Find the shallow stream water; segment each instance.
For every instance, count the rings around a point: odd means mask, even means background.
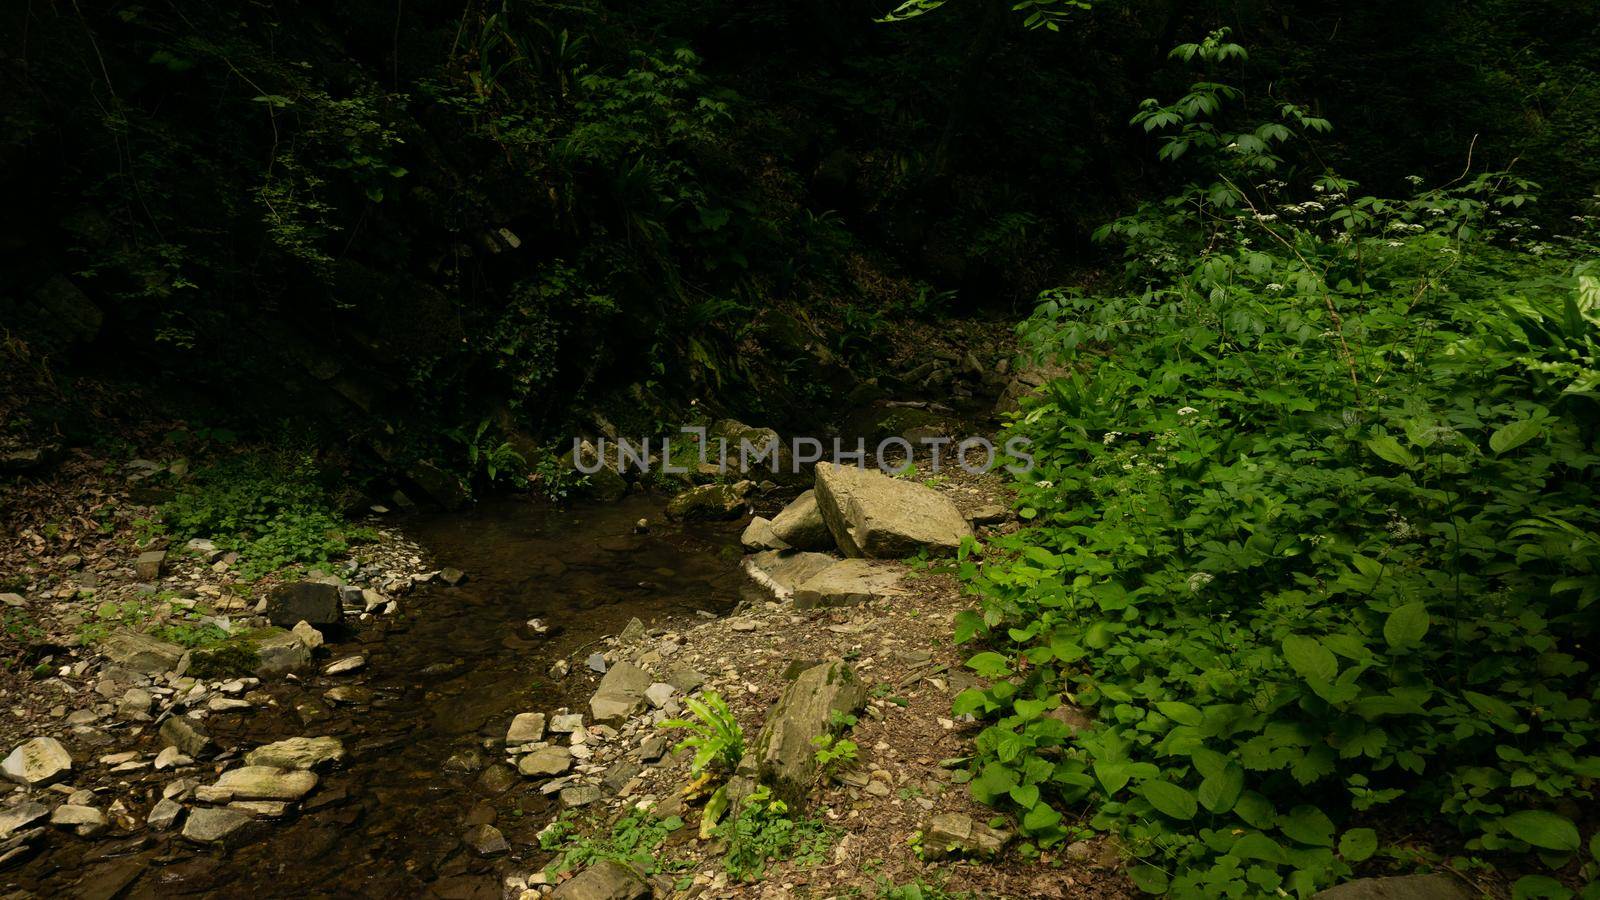
[[[246,841],[228,852],[198,847],[172,834],[84,840],[53,829],[44,851],[2,879],[47,896],[400,897],[499,897],[503,872],[528,870],[541,860],[534,836],[554,812],[535,782],[513,775],[509,790],[487,790],[485,770],[503,761],[492,746],[515,713],[584,706],[592,687],[583,663],[601,637],[618,632],[635,615],[651,625],[682,629],[708,614],[726,614],[751,587],[738,570],[737,524],[668,524],[658,498],[632,497],[619,503],[562,509],[507,500],[487,503],[469,512],[414,518],[405,527],[439,566],[455,566],[469,575],[461,587],[425,586],[402,599],[399,615],[359,628],[331,647],[335,658],[361,652],[369,662],[359,674],[270,683],[274,705],[208,718],[206,725],[221,746],[246,748],[295,735],[334,735],[343,739],[349,755],[343,767],[327,774],[291,820],[261,824]],[[460,841],[468,827],[487,821],[501,829],[512,846],[509,858],[482,860]],[[373,692],[368,703],[332,706],[321,698],[337,685],[359,686]],[[134,773],[155,795],[133,811],[140,820],[174,774]],[[569,655],[576,673],[558,681],[547,674],[553,661]],[[540,637],[526,623],[537,616],[553,628]],[[151,728],[141,749],[160,749]],[[200,767],[202,784],[215,780],[212,767]],[[650,521],[648,533],[634,533],[641,517]],[[451,771],[451,757],[470,763]]]

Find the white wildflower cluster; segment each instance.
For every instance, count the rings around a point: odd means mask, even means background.
[[[1387,230],[1405,233],[1418,233],[1425,230],[1425,226],[1419,224],[1396,221],[1387,224]]]
[[[1177,410],[1177,414],[1181,417],[1191,416],[1196,414],[1200,411],[1193,407],[1185,406]]]
[[[1197,593],[1215,579],[1212,574],[1204,572],[1195,572],[1188,578],[1187,582],[1188,590],[1192,593]]]
[[[1387,531],[1392,540],[1403,541],[1415,536],[1418,532],[1405,518],[1397,515],[1392,515],[1387,524]]]
[[[1267,223],[1277,221],[1279,217],[1277,214],[1267,213],[1257,213],[1254,218],[1256,222]]]
[[[1273,282],[1266,285],[1265,290],[1271,293],[1280,293],[1285,290],[1285,286],[1280,283]]]
[[[1289,214],[1298,215],[1310,212],[1321,212],[1327,208],[1322,203],[1314,200],[1310,200],[1299,204],[1292,204],[1281,207],[1282,211]]]
[[[1103,445],[1112,445],[1116,440],[1122,436],[1122,432],[1110,431],[1105,434],[1102,439]]]
[[[1413,186],[1420,186],[1424,180],[1422,176],[1413,174],[1405,177],[1405,180]]]

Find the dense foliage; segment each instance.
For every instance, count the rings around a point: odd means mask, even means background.
[[[1151,101],[1139,115],[1198,154],[1197,182],[1167,202],[1147,206],[1104,231],[1127,248],[1127,293],[1046,292],[1022,334],[1061,374],[1009,427],[1033,439],[1039,465],[1019,486],[1020,511],[1035,527],[976,550],[961,565],[982,606],[959,620],[959,638],[988,644],[967,663],[990,683],[958,696],[955,711],[985,718],[970,786],[977,798],[1016,811],[1024,830],[1043,846],[1063,839],[1063,813],[1089,802],[1094,827],[1116,831],[1139,862],[1131,874],[1145,891],[1195,897],[1307,894],[1356,872],[1444,857],[1471,881],[1488,865],[1519,875],[1518,896],[1558,897],[1597,873],[1600,845],[1584,846],[1600,763],[1600,725],[1590,643],[1600,622],[1600,454],[1600,283],[1593,221],[1577,216],[1557,236],[1518,218],[1533,186],[1504,175],[1481,175],[1397,199],[1362,195],[1352,181],[1293,162],[1293,133],[1307,124],[1293,107],[1253,130],[1226,127],[1229,87],[1207,80],[1172,107]],[[1242,52],[1220,33],[1177,53],[1216,64]],[[1095,725],[1075,737],[1061,705],[1089,708]]]

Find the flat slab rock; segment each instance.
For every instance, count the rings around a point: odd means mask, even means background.
[[[742,566],[747,575],[781,601],[791,599],[795,590],[800,584],[839,561],[836,557],[823,553],[773,550],[752,554],[743,560]]]
[[[246,765],[295,770],[314,770],[337,764],[343,760],[346,752],[343,743],[337,738],[325,736],[321,737],[295,737],[258,747],[245,754]]]
[[[823,462],[816,465],[816,498],[819,509],[838,547],[847,557],[900,558],[924,549],[934,553],[953,553],[964,539],[973,533],[970,525],[951,501],[925,485],[889,476],[877,471]]]
[[[923,829],[923,853],[925,859],[936,860],[951,856],[975,858],[992,857],[998,854],[1011,837],[1009,833],[992,828],[965,815],[948,813],[932,817]]]
[[[807,668],[787,687],[777,704],[771,710],[751,750],[759,780],[792,805],[800,806],[815,779],[817,768],[815,738],[831,733],[834,713],[851,714],[865,703],[867,687],[848,664],[835,660]]]
[[[318,784],[318,775],[308,771],[286,770],[268,766],[248,765],[224,772],[217,782],[209,787],[200,789],[211,802],[225,802],[231,800],[297,800],[309,793]]]
[[[199,843],[211,843],[224,841],[254,821],[253,817],[245,813],[232,809],[203,807],[192,810],[187,817],[181,833],[184,838]]]
[[[1313,894],[1312,900],[1469,900],[1477,894],[1468,891],[1457,881],[1445,875],[1426,874],[1358,879]]]
[[[0,764],[0,770],[8,780],[29,787],[45,787],[62,779],[72,770],[72,759],[69,753],[59,741],[51,737],[36,737],[16,747]]]
[[[848,559],[839,561],[820,571],[797,586],[792,594],[796,609],[858,605],[873,600],[904,596],[906,592],[901,585],[904,573],[894,565],[863,559]]]
[[[185,651],[181,646],[163,641],[142,633],[119,629],[99,641],[98,650],[116,665],[143,674],[161,674],[175,667]]]
[[[591,717],[594,722],[602,724],[615,724],[625,720],[638,710],[644,700],[646,692],[655,680],[649,672],[632,663],[620,662],[607,671],[590,703]]]
[[[551,896],[555,900],[635,900],[649,895],[650,888],[644,877],[631,867],[618,861],[606,860],[594,864],[576,876],[558,886]]]
[[[835,549],[834,538],[818,506],[815,489],[805,491],[774,517],[769,524],[769,530],[774,538],[795,549],[814,551],[830,551]]]

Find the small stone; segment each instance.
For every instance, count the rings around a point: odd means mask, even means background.
[[[337,737],[324,736],[320,737],[294,737],[258,747],[246,754],[245,763],[251,766],[265,766],[293,770],[315,770],[330,767],[344,761],[345,747]]]
[[[150,693],[142,688],[135,687],[129,689],[123,696],[119,702],[117,710],[118,717],[125,720],[144,720],[149,718],[149,712],[153,699]]]
[[[516,716],[512,721],[508,729],[505,741],[508,746],[515,746],[542,740],[545,731],[546,719],[544,713],[523,713]]]
[[[146,825],[150,828],[157,831],[165,831],[174,826],[184,810],[182,804],[170,799],[162,799],[156,803],[146,819]]]
[[[227,697],[216,696],[210,698],[207,702],[207,709],[212,712],[231,712],[251,708],[253,704],[247,700]]]
[[[598,787],[591,785],[577,785],[564,788],[560,791],[560,799],[566,808],[576,808],[588,805],[602,799],[603,793]]]
[[[330,689],[322,696],[331,703],[348,705],[370,703],[373,697],[373,692],[366,688],[353,685],[341,685]]]
[[[865,787],[865,792],[873,796],[884,797],[889,796],[891,792],[890,786],[881,781],[871,779]]]
[[[647,739],[640,745],[640,760],[647,762],[653,762],[660,759],[664,755],[667,743],[665,738],[658,735]]]
[[[608,667],[607,662],[603,653],[596,652],[587,659],[586,665],[592,671],[603,674],[607,671]]]
[[[645,638],[647,633],[644,623],[637,617],[632,617],[618,637],[618,642],[624,644],[634,643]]]
[[[439,573],[439,579],[447,585],[452,587],[458,586],[467,580],[467,576],[461,570],[451,567],[443,568]]]
[[[35,801],[26,801],[0,811],[0,841],[10,838],[12,834],[50,815],[50,809],[43,804]]]
[[[750,619],[742,618],[730,619],[728,624],[731,630],[744,633],[756,631],[757,627],[757,623]]]
[[[479,824],[469,829],[464,836],[463,841],[478,855],[484,857],[496,856],[505,853],[509,850],[509,845],[501,832],[491,824]]]
[[[228,808],[241,812],[254,818],[282,818],[289,811],[289,803],[281,801],[259,800],[241,800],[228,803]]]
[[[174,716],[162,723],[159,732],[161,738],[166,745],[177,748],[181,753],[192,758],[199,758],[211,745],[209,736],[192,718],[181,716]]]
[[[64,778],[72,770],[72,758],[63,745],[53,737],[36,737],[15,748],[0,765],[0,770],[9,780],[31,788],[48,786]]]
[[[305,620],[301,620],[291,629],[291,633],[295,635],[308,649],[314,650],[325,643],[325,638],[321,632]]]
[[[561,884],[550,897],[554,900],[637,900],[650,894],[651,888],[642,875],[638,871],[624,863],[613,860],[602,860],[591,865],[577,876]],[[713,891],[701,895],[708,897],[716,896],[721,887],[712,884]]]
[[[361,655],[355,655],[337,660],[325,667],[323,671],[324,675],[337,675],[356,671],[366,666],[366,658]]]
[[[566,677],[570,670],[570,662],[564,658],[556,661],[550,668],[548,674],[552,679],[559,680]]]
[[[58,827],[73,828],[79,836],[89,837],[104,829],[108,823],[104,811],[88,806],[76,805],[69,803],[56,808],[50,818],[51,824]]]
[[[935,860],[954,855],[977,857],[991,857],[997,855],[1011,837],[1009,833],[997,830],[962,814],[948,813],[932,817],[923,829],[923,846],[925,859]]]
[[[551,718],[548,727],[549,731],[555,733],[572,733],[582,731],[584,718],[581,713],[557,714]]]
[[[216,783],[207,789],[207,796],[218,802],[234,799],[247,800],[298,800],[312,790],[318,782],[318,776],[310,771],[287,770],[265,766],[246,765],[223,773]]]
[[[671,684],[658,682],[650,685],[645,692],[645,698],[652,708],[659,709],[665,707],[677,691]]]
[[[160,578],[164,569],[167,555],[166,550],[153,550],[140,553],[136,560],[135,565],[136,574],[140,581],[153,582]]]
[[[154,762],[154,768],[159,771],[174,767],[187,765],[192,763],[193,759],[183,754],[176,746],[166,746],[157,755]]]
[[[571,767],[573,755],[569,749],[553,746],[539,749],[521,758],[518,763],[518,770],[524,775],[532,777],[553,776],[562,774]]]
[[[253,821],[252,816],[236,810],[223,808],[200,808],[192,811],[189,815],[182,831],[182,837],[198,843],[211,843],[223,841]]]

